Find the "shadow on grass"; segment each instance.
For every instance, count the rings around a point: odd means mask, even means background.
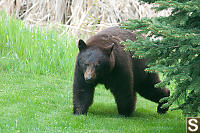
[[[103,118],[101,117],[110,118],[108,117],[113,118],[124,118],[122,117],[131,119],[138,118],[147,118],[152,119],[160,117],[165,117],[167,116],[168,118],[172,118],[176,115],[170,114],[172,113],[168,114],[170,113],[162,114],[162,115],[157,113],[155,109],[155,111],[146,109],[145,108],[141,108],[141,107],[136,109],[136,111],[133,111],[133,112],[130,117],[126,117],[118,114],[117,108],[115,104],[107,104],[107,105],[104,103],[96,103],[92,106],[91,106],[88,112],[88,115],[97,116]]]

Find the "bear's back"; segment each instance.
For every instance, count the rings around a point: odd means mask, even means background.
[[[116,26],[115,27],[111,27],[104,30],[89,38],[86,43],[89,46],[97,45],[100,46],[105,47],[114,43],[116,45],[120,45],[121,40],[122,41],[126,41],[128,39],[134,41],[136,40],[136,33],[129,30],[121,29],[120,27]]]
[[[129,30],[122,29],[118,26],[114,26],[116,27],[111,27],[104,30],[96,34],[98,35],[102,36],[100,35],[106,35],[111,36],[118,37],[123,41],[127,41],[125,40],[129,39],[133,41],[137,40],[136,39],[136,33]]]

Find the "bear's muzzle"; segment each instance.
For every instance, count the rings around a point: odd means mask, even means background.
[[[87,83],[91,83],[96,79],[96,75],[95,70],[92,66],[88,66],[84,74],[84,78],[86,82]]]

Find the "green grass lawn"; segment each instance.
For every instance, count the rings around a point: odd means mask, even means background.
[[[146,132],[155,133],[181,133],[185,132],[185,119],[179,111],[170,111],[164,115],[160,115],[156,113],[156,109],[157,105],[140,97],[138,99],[136,112],[133,113],[131,117],[126,118],[118,115],[116,106],[112,94],[101,86],[97,87],[94,99],[94,103],[89,110],[88,116],[74,116],[72,113],[72,81],[63,78],[59,76],[46,75],[26,74],[14,72],[14,73],[1,72],[0,82],[1,86],[0,93],[0,120],[0,132],[49,132],[104,132],[102,133],[119,132],[142,133]]]
[[[76,55],[78,50],[77,48],[75,39],[69,34],[68,35],[60,36],[55,31],[36,28],[31,28],[24,26],[19,22],[15,20],[6,17],[4,13],[1,13],[0,20],[0,133],[37,132],[37,133],[44,132],[52,133],[55,132],[67,132],[71,133],[75,132],[108,133],[116,133],[120,132],[125,133],[160,133],[181,133],[185,132],[185,118],[180,111],[170,111],[164,115],[160,115],[156,113],[157,104],[156,104],[138,96],[137,108],[131,117],[123,117],[118,115],[116,105],[113,96],[101,85],[97,86],[94,99],[94,103],[90,108],[87,116],[74,116],[72,113],[72,92],[73,74]]]

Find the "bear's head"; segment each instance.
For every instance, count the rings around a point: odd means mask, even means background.
[[[113,51],[113,44],[106,47],[100,47],[96,45],[87,46],[85,42],[83,40],[79,40],[78,47],[79,48],[78,63],[79,67],[83,74],[86,83],[90,83],[95,82],[95,81],[105,77],[110,71],[114,68],[115,62]]]

